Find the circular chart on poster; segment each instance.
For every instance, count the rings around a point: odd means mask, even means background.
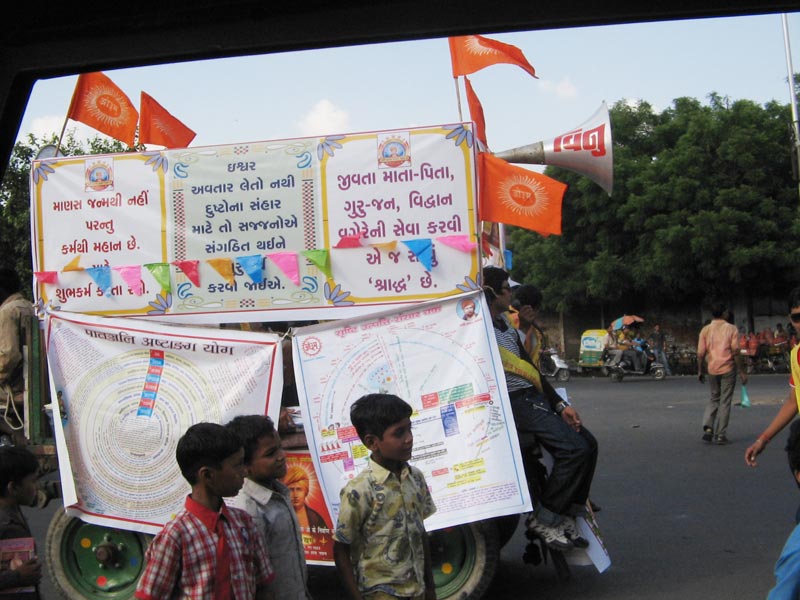
[[[152,410],[139,411],[150,364],[150,354],[147,349],[130,351],[98,364],[80,375],[70,399],[69,415],[78,415],[78,421],[70,419],[68,442],[74,473],[85,510],[112,514],[121,506],[132,519],[150,519],[181,506],[189,486],[179,471],[175,458],[176,442],[190,425],[200,422],[221,422],[221,403],[208,379],[197,366],[178,355],[166,352],[159,374]]]

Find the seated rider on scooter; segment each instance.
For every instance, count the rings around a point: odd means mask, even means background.
[[[586,506],[596,464],[598,448],[596,438],[583,426],[578,414],[568,401],[562,399],[536,367],[524,347],[519,332],[502,317],[510,305],[512,297],[507,272],[497,267],[490,266],[483,269],[483,284],[503,365],[510,402],[516,428],[522,438],[533,434],[537,442],[553,456],[553,466],[539,497],[535,499],[535,511],[526,521],[528,531],[542,539],[548,547],[560,550],[587,546],[588,542],[579,535],[574,517],[586,514]],[[531,306],[520,306],[520,322],[529,322],[534,318]]]

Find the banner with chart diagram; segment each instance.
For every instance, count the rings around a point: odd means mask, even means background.
[[[193,327],[176,327],[147,321],[56,312],[48,317],[48,364],[50,371],[54,424],[64,502],[68,513],[89,523],[155,534],[183,505],[185,497],[191,490],[176,464],[175,452],[178,439],[191,425],[201,422],[224,423],[240,414],[269,414],[277,423],[283,380],[281,338],[272,334]]]
[[[295,376],[303,410],[306,437],[334,523],[338,517],[340,489],[365,466],[369,454],[349,420],[349,407],[361,396],[372,393],[390,393],[399,396],[413,407],[414,448],[411,463],[424,472],[438,511],[425,522],[429,530],[531,510],[531,504],[489,311],[481,290],[455,297],[423,303],[411,308],[355,319],[295,329],[293,344]]]

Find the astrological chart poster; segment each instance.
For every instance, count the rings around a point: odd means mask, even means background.
[[[423,471],[438,511],[425,522],[430,530],[532,509],[490,314],[480,291],[367,317],[295,329],[293,348],[295,375],[304,415],[306,436],[332,517],[338,518],[340,489],[364,467],[370,453],[361,442],[348,416],[351,404],[365,394],[386,393],[397,395],[413,407],[414,447],[410,463]]]
[[[272,334],[165,325],[134,319],[107,318],[63,312],[48,316],[48,359],[53,397],[58,399],[53,408],[61,478],[67,512],[89,523],[155,534],[182,506],[191,488],[179,471],[174,454],[178,440],[191,425],[201,422],[224,423],[241,414],[269,414],[277,423],[283,382],[280,338]]]

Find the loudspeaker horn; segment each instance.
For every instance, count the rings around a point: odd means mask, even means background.
[[[599,109],[581,125],[561,135],[551,139],[496,153],[495,156],[512,163],[553,165],[574,171],[590,178],[611,196],[613,187],[613,154],[610,119],[607,106],[604,101]]]

